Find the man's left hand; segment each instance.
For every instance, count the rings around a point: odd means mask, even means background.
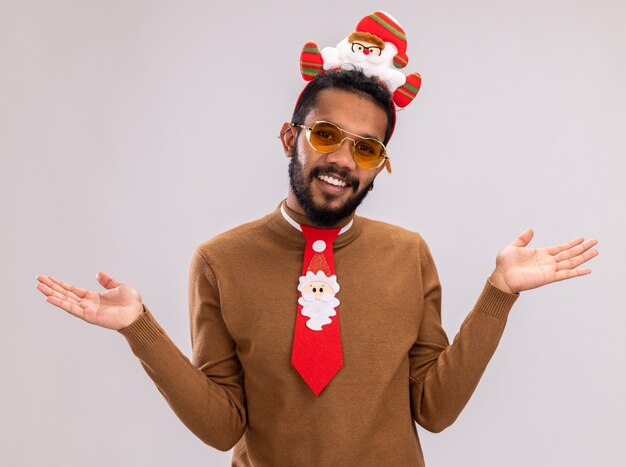
[[[594,239],[585,240],[581,237],[560,245],[546,248],[526,248],[535,233],[529,227],[512,242],[500,251],[496,259],[496,267],[490,278],[493,285],[508,293],[517,293],[562,280],[589,274],[591,270],[587,268],[577,269],[580,265],[598,255],[598,251],[592,248],[599,242]]]

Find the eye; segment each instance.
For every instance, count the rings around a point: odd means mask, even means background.
[[[311,290],[315,293],[317,291],[315,287]]]
[[[323,288],[320,288],[320,293],[323,293],[324,289],[323,291]]]
[[[339,137],[338,133],[334,129],[330,128],[326,125],[324,126],[320,125],[320,128],[314,129],[313,138],[319,141],[323,141],[326,143],[333,143],[337,141]]]
[[[324,139],[333,139],[334,137],[334,135],[330,132],[322,130],[320,130],[316,132],[316,134],[317,136]]]
[[[370,53],[373,54],[380,56],[382,52],[380,47],[372,46],[370,48],[369,46]]]
[[[359,152],[370,154],[374,155],[374,151],[372,147],[365,143],[359,142],[356,148]]]

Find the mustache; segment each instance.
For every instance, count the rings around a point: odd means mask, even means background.
[[[353,191],[357,191],[359,187],[359,182],[358,178],[351,176],[346,169],[338,169],[331,165],[326,166],[319,166],[312,169],[310,175],[310,180],[321,175],[326,175],[334,177],[345,181],[352,187]]]

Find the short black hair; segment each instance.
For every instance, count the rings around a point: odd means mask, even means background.
[[[317,97],[322,90],[332,88],[368,95],[387,114],[387,125],[383,144],[387,144],[393,131],[396,115],[392,95],[384,83],[375,77],[367,77],[360,68],[340,69],[327,70],[318,75],[304,88],[299,97],[292,116],[292,123],[303,124],[306,117],[315,105]]]

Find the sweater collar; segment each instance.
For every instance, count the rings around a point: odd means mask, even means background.
[[[300,224],[307,225],[312,225],[306,216],[298,213],[289,208],[286,204],[286,200],[282,200],[277,207],[274,212],[269,215],[267,225],[275,232],[292,242],[304,247],[305,242],[304,237],[299,228]],[[349,243],[359,235],[361,229],[362,219],[358,216],[353,214],[341,220],[331,228],[340,228],[341,230],[334,243],[334,249],[339,248]]]

